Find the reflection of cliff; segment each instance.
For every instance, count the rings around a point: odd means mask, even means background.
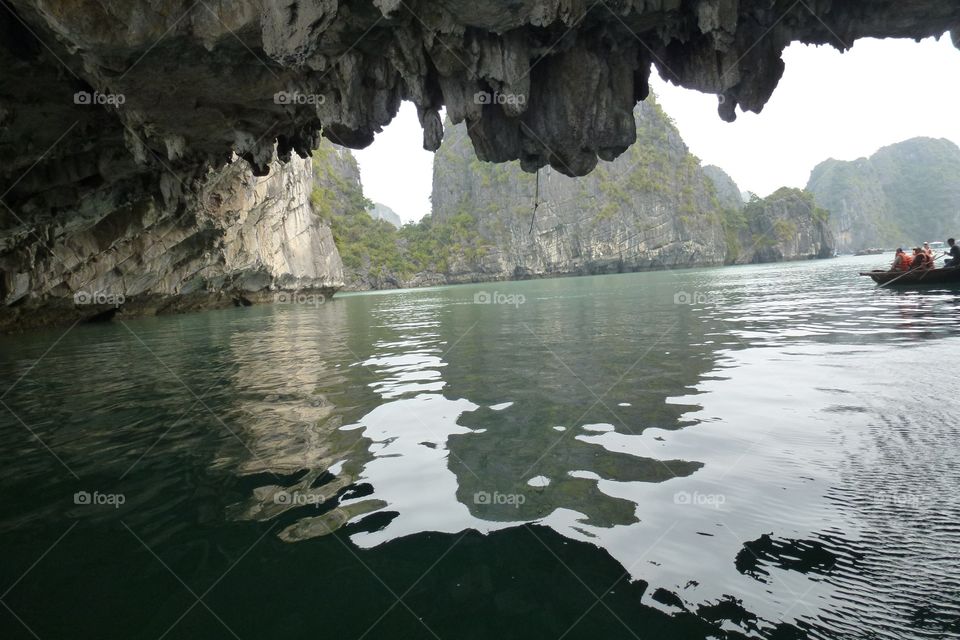
[[[464,415],[460,422],[475,432],[450,437],[450,465],[459,478],[458,498],[479,518],[490,520],[537,520],[561,509],[578,513],[577,523],[601,528],[637,523],[639,502],[628,487],[689,476],[703,465],[697,462],[665,458],[657,452],[658,441],[644,432],[649,426],[673,430],[684,424],[682,416],[693,407],[667,403],[667,397],[685,395],[713,365],[712,351],[703,338],[707,330],[693,313],[678,323],[676,314],[664,315],[662,324],[628,328],[635,301],[613,294],[580,301],[540,299],[529,304],[532,314],[506,312],[482,306],[480,321],[448,355],[448,393],[467,396],[484,407]],[[659,340],[671,345],[689,344],[685,352],[674,352],[666,359],[649,348]],[[618,352],[617,358],[600,360],[595,355],[595,347],[604,342],[604,353]],[[550,305],[576,304],[577,311],[555,312]],[[610,336],[623,336],[620,349],[610,349]],[[450,331],[465,323],[450,321]],[[539,317],[551,318],[551,323],[537,322]],[[473,373],[476,369],[487,372],[482,378]],[[667,287],[661,298],[674,295]]]
[[[232,362],[236,368],[231,377],[234,407],[222,414],[223,424],[237,436],[228,438],[215,465],[230,466],[241,476],[251,476],[259,483],[245,502],[235,506],[232,514],[239,519],[271,520],[295,509],[311,515],[304,523],[314,528],[335,529],[360,511],[330,510],[341,493],[354,485],[366,459],[368,443],[358,431],[340,429],[352,403],[362,400],[362,391],[353,386],[348,376],[336,369],[347,353],[340,343],[348,329],[343,305],[333,303],[302,307],[293,305],[270,315],[256,331],[236,333],[231,339]],[[313,519],[321,510],[320,522]]]
[[[299,507],[296,496],[309,503],[279,535],[288,542],[324,535],[374,510],[382,514],[350,535],[363,548],[424,531],[455,532],[471,529],[487,532],[521,523],[560,517],[568,524],[554,526],[567,535],[570,527],[594,536],[600,530],[636,523],[642,518],[643,487],[692,475],[703,465],[658,452],[659,441],[648,428],[678,429],[693,406],[667,402],[670,397],[688,396],[714,361],[708,325],[695,310],[677,312],[672,275],[664,274],[644,290],[647,301],[620,294],[615,277],[597,295],[544,297],[507,309],[472,303],[473,293],[457,289],[344,299],[326,309],[322,342],[300,327],[293,333],[282,318],[273,320],[268,348],[245,343],[240,348],[269,349],[279,360],[259,351],[256,361],[269,363],[271,370],[244,371],[242,388],[251,396],[241,410],[250,450],[242,467],[245,473],[281,472],[291,475],[280,480],[269,478],[242,509],[243,517],[269,520]],[[640,328],[631,323],[638,303],[654,310],[653,320]],[[668,355],[655,349],[657,343],[688,346]],[[599,361],[594,352],[602,339],[608,357]],[[597,281],[582,280],[584,291],[594,291]],[[570,286],[557,280],[539,287]],[[286,335],[298,335],[297,344],[287,343]],[[344,339],[337,347],[329,343],[339,335]],[[622,342],[610,349],[612,335]]]
[[[381,527],[357,542],[366,546],[426,530],[459,531],[474,525],[468,509],[456,501],[457,477],[447,468],[447,440],[451,434],[470,431],[455,422],[462,412],[478,408],[466,399],[450,400],[441,395],[444,342],[437,332],[437,308],[421,301],[415,307],[398,303],[368,307],[369,300],[353,299],[353,304],[333,304],[322,310],[332,317],[309,318],[295,330],[274,316],[269,337],[238,346],[265,368],[243,371],[237,385],[251,401],[238,409],[248,450],[240,467],[243,472],[267,479],[234,514],[243,519],[271,520],[289,513],[297,519],[279,532],[281,539],[292,542],[329,534],[361,515],[380,510],[387,519]],[[331,360],[348,365],[338,373],[330,364]],[[269,345],[269,353],[256,353],[257,344]],[[329,345],[330,334],[343,340]],[[336,392],[338,407],[328,397]],[[282,478],[265,474],[291,474]]]
[[[477,405],[462,397],[451,397],[445,393],[445,354],[452,343],[441,329],[440,320],[446,301],[425,299],[420,295],[415,301],[392,299],[369,309],[373,321],[367,344],[357,354],[369,387],[383,399],[381,403],[357,421],[356,428],[369,440],[372,457],[364,466],[360,478],[372,486],[372,494],[361,502],[377,506],[373,501],[382,502],[391,519],[377,530],[354,536],[354,542],[365,547],[428,530],[453,533],[469,528],[480,528],[467,508],[455,499],[458,489],[458,478],[449,467],[448,441],[453,435],[470,433],[471,429],[458,425],[458,419],[465,412],[477,409]]]
[[[604,493],[600,486],[601,481],[626,482],[659,482],[690,475],[700,467],[700,463],[677,460],[661,460],[631,453],[607,450],[589,429],[613,430],[613,425],[584,425],[551,429],[541,422],[537,430],[534,415],[515,405],[498,415],[486,408],[465,417],[464,421],[488,431],[485,437],[451,437],[450,446],[459,461],[451,466],[460,468],[458,496],[478,518],[493,520],[534,520],[547,516],[558,508],[570,509],[584,516],[581,522],[598,527],[609,527],[637,522],[634,501]],[[528,424],[532,429],[506,432],[497,428],[498,423]],[[520,441],[513,439],[535,430],[546,436]]]
[[[348,444],[336,428],[342,420],[329,396],[331,390],[347,386],[347,378],[335,369],[337,354],[325,340],[316,339],[345,331],[342,305],[331,303],[304,310],[291,306],[288,313],[280,312],[266,316],[256,331],[240,332],[231,336],[230,352],[235,369],[229,377],[234,388],[235,406],[223,418],[245,442],[237,467],[241,475],[272,472],[288,475],[303,469],[327,468],[338,460],[341,450]]]

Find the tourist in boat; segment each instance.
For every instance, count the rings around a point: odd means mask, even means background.
[[[944,266],[947,267],[956,267],[960,266],[960,246],[957,245],[954,238],[948,238],[947,243],[949,248],[947,252],[948,258]]]
[[[915,247],[913,250],[911,270],[923,270],[931,268],[929,256],[919,247]]]
[[[912,264],[912,257],[899,247],[896,251],[895,259],[891,267],[891,271],[906,271],[910,269]]]

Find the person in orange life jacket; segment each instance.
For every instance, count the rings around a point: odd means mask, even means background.
[[[931,266],[927,254],[919,247],[913,248],[912,264],[910,268],[913,270],[924,269],[929,269]]]
[[[891,268],[892,271],[905,271],[909,270],[912,264],[912,259],[910,255],[904,252],[903,248],[897,248],[895,259]]]

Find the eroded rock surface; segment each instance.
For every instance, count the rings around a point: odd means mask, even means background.
[[[467,122],[479,158],[494,161],[520,160],[528,171],[548,164],[566,175],[582,175],[593,169],[598,157],[611,160],[633,143],[632,109],[646,95],[651,63],[670,81],[721,96],[720,115],[733,119],[737,109],[760,111],[784,73],[780,53],[793,40],[846,48],[861,36],[921,37],[941,34],[960,25],[960,5],[936,1],[860,0],[840,3],[830,0],[513,0],[506,2],[467,0],[218,0],[3,0],[0,7],[3,40],[0,94],[4,174],[17,174],[43,156],[44,163],[73,157],[105,138],[157,169],[160,159],[174,169],[227,160],[232,150],[249,160],[258,174],[268,170],[275,140],[284,160],[294,151],[306,156],[320,133],[348,147],[363,147],[393,118],[402,99],[412,100],[419,108],[426,148],[438,149],[443,132],[438,113],[443,105],[454,123]],[[76,91],[88,92],[91,104],[73,104]],[[76,122],[65,139],[52,145]]]
[[[12,237],[5,238],[0,259],[0,271],[4,276],[0,330],[108,317],[118,310],[125,315],[148,314],[248,304],[273,299],[284,292],[327,297],[343,284],[342,266],[329,226],[315,212],[310,199],[315,180],[312,161],[297,158],[284,165],[275,161],[269,177],[255,177],[246,163],[236,161],[196,182],[179,207],[169,208],[162,199],[147,197],[125,199],[114,190],[86,199],[71,218],[52,217],[33,227],[20,226]]]
[[[258,177],[296,155],[307,157],[323,136],[348,147],[364,147],[396,115],[401,99],[415,102],[424,128],[424,147],[435,151],[443,141],[442,106],[453,123],[463,123],[479,159],[498,162],[516,160],[528,172],[549,164],[557,173],[580,176],[619,156],[634,142],[633,107],[647,96],[651,65],[672,82],[720,96],[720,116],[732,120],[737,108],[758,111],[767,101],[784,71],[779,52],[793,40],[845,48],[862,36],[922,37],[941,34],[960,25],[960,4],[933,0],[849,0],[599,0],[354,0],[0,0],[0,225],[3,299],[17,298],[27,272],[63,254],[63,283],[101,273],[88,262],[105,247],[82,238],[89,222],[128,206],[128,218],[109,217],[116,230],[97,229],[96,237],[129,238],[128,257],[150,263],[150,237],[135,239],[134,230],[163,224],[192,207],[209,175],[239,155]]]

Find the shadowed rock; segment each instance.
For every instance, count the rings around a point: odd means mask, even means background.
[[[181,293],[184,260],[192,273],[213,272],[215,278],[257,275],[258,283],[238,283],[235,290],[263,289],[271,278],[306,278],[315,289],[337,288],[341,278],[333,249],[317,256],[309,271],[270,268],[281,251],[236,265],[219,252],[222,224],[174,224],[213,211],[232,227],[231,214],[214,201],[201,202],[211,175],[238,157],[249,163],[252,178],[261,178],[296,155],[306,158],[324,136],[347,147],[364,148],[395,116],[402,100],[414,102],[424,129],[423,147],[436,151],[442,140],[441,107],[454,124],[464,123],[480,161],[518,161],[528,173],[548,164],[565,175],[580,176],[621,155],[636,140],[633,107],[647,96],[651,63],[671,82],[720,96],[719,115],[732,121],[737,109],[760,111],[785,71],[779,54],[793,40],[847,49],[860,36],[924,38],[960,26],[960,5],[945,2],[738,0],[518,0],[508,3],[468,0],[276,0],[199,0],[0,0],[0,297],[8,304],[24,289],[24,274],[36,269],[57,271],[50,283],[69,295],[73,281],[116,281],[113,264],[127,258],[145,263],[131,272],[132,289]],[[128,212],[73,242],[74,224],[88,232],[91,217],[104,210]],[[324,246],[330,235],[311,222],[292,231]],[[93,268],[91,255],[110,268]],[[283,213],[286,203],[265,205]]]

